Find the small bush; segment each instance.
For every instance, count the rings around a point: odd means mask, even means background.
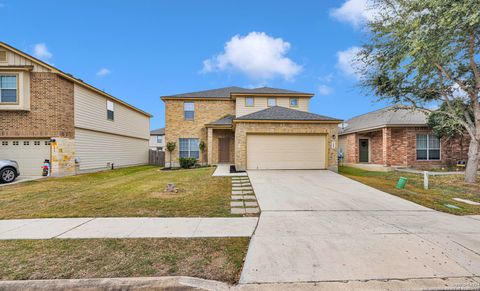
[[[186,168],[184,169],[192,168],[196,163],[198,161],[194,158],[180,158],[179,161],[181,168]]]

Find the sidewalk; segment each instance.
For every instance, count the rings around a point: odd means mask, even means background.
[[[226,218],[147,218],[133,217],[131,218],[56,218],[0,220],[0,240],[15,239],[42,239],[65,238],[184,238],[217,237],[251,237],[256,226],[258,218],[254,217]]]

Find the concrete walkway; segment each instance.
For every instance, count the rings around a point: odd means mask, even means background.
[[[247,284],[257,283],[326,282],[366,280],[393,280],[459,277],[468,278],[480,275],[480,220],[477,216],[461,217],[435,211],[372,188],[329,171],[293,171],[249,171],[248,173],[261,209],[259,224],[251,240],[240,282]]]
[[[215,237],[250,237],[255,229],[258,218],[254,217],[235,218],[146,218],[63,218],[29,219],[0,220],[0,239],[4,240],[11,239],[40,239],[63,238],[184,238]]]

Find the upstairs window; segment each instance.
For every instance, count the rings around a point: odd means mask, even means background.
[[[290,99],[289,103],[290,107],[298,107],[299,102],[298,98],[290,98]]]
[[[157,143],[163,143],[163,136],[157,136]]]
[[[18,101],[18,90],[17,75],[0,75],[0,103],[17,103]]]
[[[107,100],[107,119],[113,121],[114,119],[114,103],[110,101]]]
[[[254,105],[254,98],[252,97],[246,97],[245,100],[245,106],[249,107],[253,107]]]
[[[199,139],[193,138],[180,138],[179,141],[179,148],[180,146],[179,157],[182,158],[188,158],[186,157],[199,159]]]
[[[185,102],[184,105],[184,119],[187,120],[194,120],[195,112],[195,107],[193,102]]]
[[[267,103],[268,107],[272,107],[277,105],[277,101],[275,97],[271,97],[267,99]]]
[[[440,160],[440,142],[439,138],[433,135],[427,134],[416,134],[416,150],[417,160]]]

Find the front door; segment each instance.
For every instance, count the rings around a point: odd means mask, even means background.
[[[362,163],[368,163],[369,161],[369,140],[367,139],[359,139],[359,161]]]
[[[229,163],[230,161],[230,139],[228,138],[220,138],[219,141],[219,163]]]

